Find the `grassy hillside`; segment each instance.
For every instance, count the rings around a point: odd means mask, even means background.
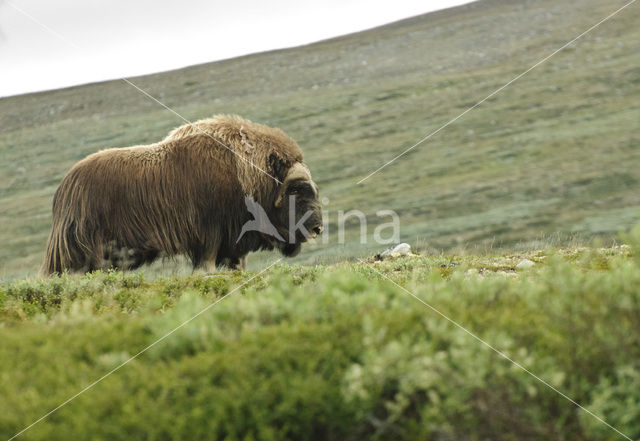
[[[260,54],[134,79],[135,83],[188,118],[197,119],[217,113],[234,113],[282,128],[300,142],[322,193],[331,200],[326,207],[331,222],[336,223],[338,210],[358,209],[368,214],[370,238],[380,209],[395,209],[401,217],[402,239],[428,251],[459,247],[535,247],[541,237],[556,234],[559,242],[576,235],[587,238],[598,235],[609,238],[638,221],[640,209],[640,132],[640,99],[638,53],[640,5],[633,5],[361,185],[357,181],[619,7],[624,1],[584,0],[577,2],[549,0],[519,2],[487,0],[308,46]],[[51,197],[63,175],[74,162],[101,148],[156,142],[182,121],[120,80],[0,100],[0,278],[33,274],[40,264],[49,227]],[[373,243],[363,246],[354,241],[338,246],[335,227],[329,244],[306,248],[298,262],[337,261],[381,248]]]
[[[620,440],[625,439],[401,290],[392,280],[589,409],[634,440],[640,438],[640,289],[640,230],[634,248],[572,249],[504,255],[466,256],[453,255],[405,257],[391,260],[309,267],[280,264],[257,277],[252,272],[229,272],[210,278],[190,276],[147,280],[142,274],[96,273],[83,277],[17,280],[0,284],[0,437],[5,440],[226,294],[229,296],[17,438],[37,440],[173,440],[196,439],[255,440],[540,440]],[[527,270],[516,270],[516,264],[525,256],[536,264]]]

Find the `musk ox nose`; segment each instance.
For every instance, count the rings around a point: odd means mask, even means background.
[[[323,229],[323,227],[322,225],[318,225],[318,226],[312,228],[312,232],[314,235],[318,235],[322,233]]]

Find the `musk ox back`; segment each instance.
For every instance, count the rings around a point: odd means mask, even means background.
[[[91,155],[74,165],[65,177],[54,195],[52,228],[41,273],[46,275],[68,271],[80,272],[109,268],[133,269],[163,256],[187,255],[195,268],[211,271],[219,264],[243,269],[248,252],[264,249],[279,249],[284,255],[295,255],[305,240],[321,232],[322,222],[317,188],[303,159],[300,147],[281,130],[254,123],[236,116],[219,116],[174,129],[163,141],[152,145],[107,149]]]

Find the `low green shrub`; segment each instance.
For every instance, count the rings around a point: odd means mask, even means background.
[[[525,440],[529,439],[616,440],[623,438],[550,388],[556,388],[634,439],[640,437],[640,270],[627,247],[603,250],[593,249],[538,255],[533,269],[513,271],[520,256],[427,256],[314,268],[278,266],[224,297],[254,275],[231,271],[207,278],[193,276],[146,281],[142,275],[115,272],[10,282],[0,286],[0,361],[0,432],[6,439],[156,341],[162,340],[24,433],[23,439],[164,440],[199,439],[242,440],[428,440]],[[433,308],[465,328],[466,332],[388,281],[385,276],[401,284]],[[547,382],[547,386],[478,340],[482,340]]]

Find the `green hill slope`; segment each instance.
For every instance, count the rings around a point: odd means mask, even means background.
[[[519,2],[488,0],[415,18],[352,35],[298,48],[253,55],[134,79],[135,83],[192,121],[218,113],[234,113],[284,129],[300,143],[322,192],[330,201],[326,208],[334,232],[329,244],[307,248],[297,261],[308,262],[340,259],[377,250],[380,245],[336,244],[335,227],[338,210],[358,209],[367,214],[370,238],[378,210],[395,209],[401,217],[402,239],[427,249],[448,249],[458,246],[530,246],[551,233],[610,236],[636,222],[640,211],[640,154],[639,143],[640,99],[638,53],[640,6],[634,4],[364,183],[354,183],[624,4],[620,1],[584,0],[577,2],[546,0]],[[102,148],[154,142],[183,122],[120,80],[0,100],[0,244],[0,276],[9,277],[35,273],[41,260],[50,223],[50,200],[62,176],[75,161]],[[354,224],[346,238],[358,238]]]
[[[558,439],[577,441],[623,440],[621,436],[423,304],[431,306],[582,405],[634,440],[640,438],[640,289],[639,235],[632,259],[630,247],[484,256],[408,257],[385,261],[308,267],[281,264],[256,277],[252,272],[229,272],[213,277],[161,278],[151,282],[139,274],[100,273],[0,283],[0,439],[9,438],[158,339],[165,338],[17,438],[28,440],[109,439],[180,440],[190,439],[259,440],[519,440]],[[527,270],[514,269],[524,256],[536,264]],[[190,318],[190,323],[165,336]]]

